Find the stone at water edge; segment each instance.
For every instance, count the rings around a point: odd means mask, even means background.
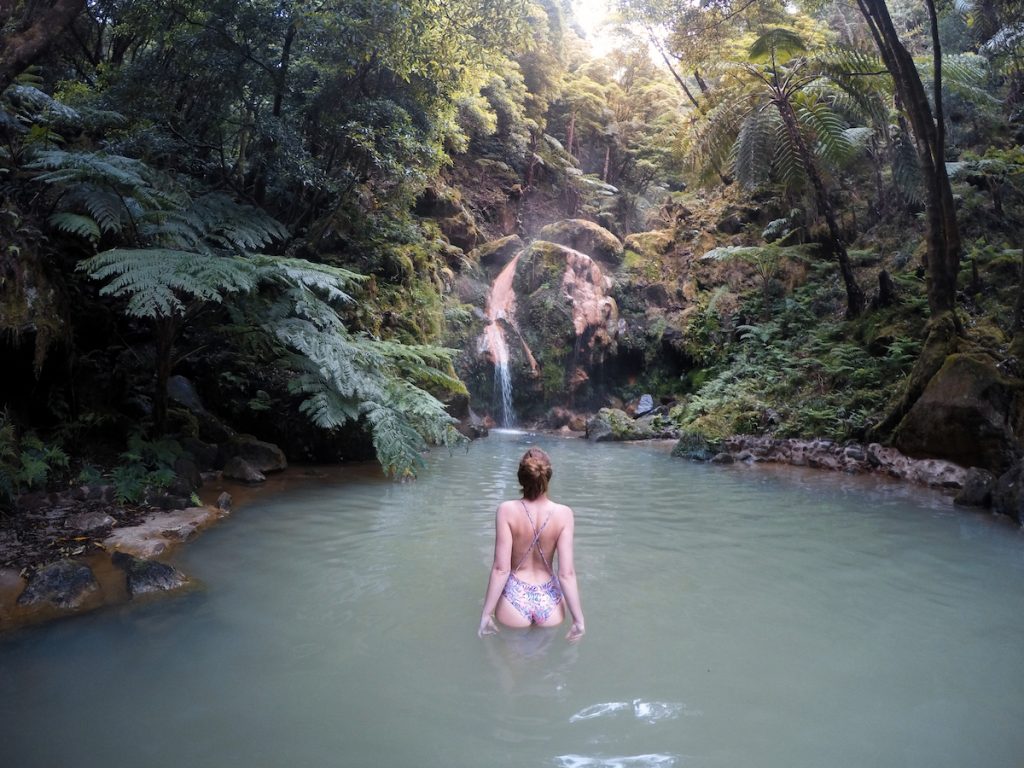
[[[284,452],[276,445],[259,439],[251,435],[245,434],[238,434],[225,444],[221,446],[221,454],[226,464],[229,459],[237,457],[242,459],[259,472],[263,473],[284,470],[287,466],[287,462]]]
[[[1013,465],[1009,470],[999,477],[992,492],[992,507],[995,512],[1007,515],[1019,523],[1024,523],[1024,460]]]
[[[475,259],[483,268],[503,268],[524,246],[522,239],[517,235],[511,235],[484,243],[469,253],[470,259]]]
[[[65,559],[43,567],[34,574],[17,600],[17,604],[24,606],[48,603],[59,608],[74,609],[82,606],[91,594],[99,590],[99,585],[91,569],[83,563],[69,559]]]
[[[963,506],[989,507],[992,503],[992,494],[997,481],[994,475],[986,470],[974,467],[969,469],[965,477],[963,487],[954,499],[954,503]]]
[[[603,408],[588,421],[586,431],[587,439],[593,442],[639,440],[650,439],[656,436],[650,425],[642,420],[636,421],[623,411],[610,408]]]
[[[146,516],[138,525],[115,529],[103,543],[104,548],[110,551],[121,551],[143,559],[151,559],[167,551],[170,547],[188,540],[200,529],[227,515],[223,510],[206,507],[192,507],[171,512],[155,512]]]
[[[127,589],[130,597],[153,592],[171,591],[188,585],[190,581],[186,575],[172,566],[157,561],[137,558],[124,552],[114,552],[111,558],[112,563],[125,572]]]
[[[226,513],[230,512],[232,508],[232,496],[226,490],[219,495],[217,502],[217,508]]]
[[[955,354],[949,356],[897,428],[893,441],[896,448],[909,456],[942,458],[967,467],[981,467],[997,473],[1007,470],[1021,454],[1021,444],[1017,437],[1024,429],[1024,383],[1006,376],[999,371],[994,360],[983,354]]]
[[[266,476],[244,459],[238,456],[234,456],[225,463],[223,470],[223,476],[229,479],[236,480],[247,483],[261,483],[266,480]]]
[[[648,413],[654,409],[654,401],[652,395],[648,394],[642,394],[636,408],[636,416],[641,416]]]
[[[111,515],[101,512],[94,511],[92,512],[85,512],[72,515],[65,519],[64,524],[66,528],[88,534],[93,534],[99,531],[112,527],[117,522]]]

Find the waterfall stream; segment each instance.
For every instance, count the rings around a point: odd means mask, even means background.
[[[509,362],[509,352],[502,321],[512,324],[514,320],[515,296],[512,284],[520,254],[516,254],[502,270],[493,283],[487,304],[486,313],[488,324],[485,328],[482,340],[484,348],[489,355],[494,366],[495,378],[495,391],[500,398],[502,426],[509,427],[516,426],[516,417],[513,405],[513,388]]]

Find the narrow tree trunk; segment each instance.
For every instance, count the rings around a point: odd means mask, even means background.
[[[797,150],[814,190],[817,207],[826,222],[829,232],[831,244],[845,288],[847,297],[847,318],[859,317],[864,308],[864,295],[856,280],[830,198],[814,158],[799,129],[798,121],[791,104],[784,96],[779,96],[774,102],[788,134]]]
[[[566,150],[570,156],[574,156],[572,147],[575,137],[575,133],[576,113],[574,109],[571,113],[569,122],[567,128],[567,133]]]

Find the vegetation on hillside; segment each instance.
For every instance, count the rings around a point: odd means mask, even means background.
[[[53,0],[10,3],[0,11],[0,342],[6,371],[0,386],[0,502],[24,490],[75,478],[93,464],[112,472],[131,441],[205,436],[195,414],[168,395],[167,382],[178,373],[191,379],[210,411],[234,427],[280,443],[296,459],[334,460],[373,453],[393,475],[414,473],[424,445],[453,439],[451,415],[467,394],[447,345],[470,348],[476,328],[465,277],[484,282],[473,249],[504,234],[528,237],[557,218],[590,218],[627,241],[616,300],[643,329],[620,340],[620,358],[593,396],[629,398],[647,390],[674,402],[677,423],[716,436],[738,431],[885,438],[956,343],[983,347],[1015,370],[1024,317],[1021,242],[1024,183],[1024,10],[1016,0],[975,5],[861,0],[854,6],[828,2],[618,0],[619,48],[595,57],[563,0],[355,0],[321,3],[166,0]],[[545,405],[553,404],[566,373],[544,368]],[[639,298],[644,291],[686,298],[651,311]]]

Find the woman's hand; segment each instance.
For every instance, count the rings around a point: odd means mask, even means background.
[[[576,643],[585,635],[585,628],[583,622],[574,622],[566,636],[566,640],[571,643]]]
[[[478,637],[482,638],[488,635],[496,634],[499,630],[492,615],[486,614],[481,617],[481,619],[478,631]]]

